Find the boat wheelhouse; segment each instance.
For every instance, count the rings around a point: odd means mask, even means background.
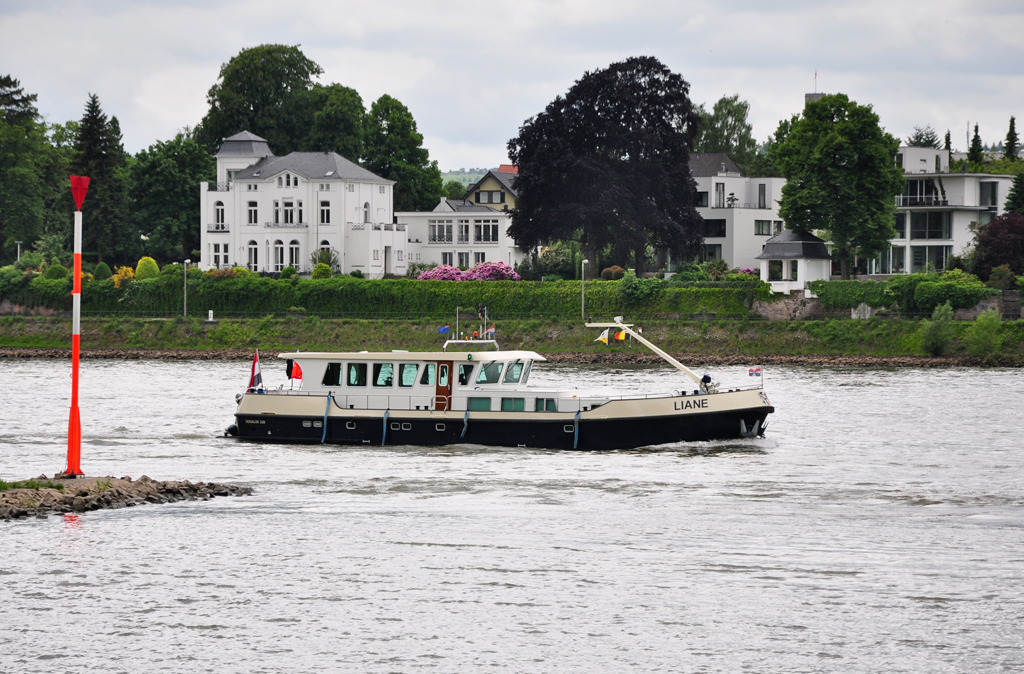
[[[546,361],[542,355],[529,351],[454,352],[284,352],[289,378],[296,370],[302,373],[299,389],[251,390],[239,396],[235,425],[228,432],[241,438],[263,441],[321,443],[352,445],[440,445],[457,444],[558,449],[619,449],[686,441],[762,436],[767,415],[775,410],[760,386],[719,391],[709,376],[699,377],[621,322],[588,325],[624,329],[690,377],[696,386],[658,394],[614,396],[574,389],[530,386],[529,379],[534,364]]]

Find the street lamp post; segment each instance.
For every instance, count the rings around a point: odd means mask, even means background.
[[[581,320],[585,320],[585,273],[588,262],[588,260],[584,258],[581,264]]]
[[[21,241],[16,241],[17,247],[17,260],[20,261],[20,247],[23,242]]]
[[[187,319],[187,273],[188,267],[191,262],[191,259],[186,259],[184,263],[184,271],[183,294],[183,317]]]

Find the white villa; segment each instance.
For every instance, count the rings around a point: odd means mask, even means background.
[[[903,168],[906,179],[904,193],[896,198],[896,223],[897,237],[892,240],[890,249],[875,259],[867,261],[865,273],[879,275],[924,272],[930,266],[936,270],[944,269],[949,256],[961,251],[973,242],[974,235],[969,226],[974,222],[985,223],[1004,213],[1005,200],[1013,181],[1012,175],[969,173],[949,173],[949,154],[943,149],[912,147],[901,147],[896,157],[897,166]]]
[[[429,212],[399,212],[395,214],[398,225],[407,228],[409,260],[416,263],[444,264],[460,267],[471,267],[479,263],[501,261],[513,267],[525,258],[525,254],[506,233],[511,217],[509,212],[471,201],[442,199],[434,210]]]
[[[760,264],[757,258],[767,240],[783,230],[783,222],[778,214],[778,203],[785,180],[779,177],[751,178],[743,176],[733,160],[724,153],[691,153],[690,158],[690,171],[697,185],[698,197],[697,209],[704,220],[704,260],[723,259],[732,267],[758,268]]]
[[[254,271],[277,272],[291,265],[301,272],[310,272],[310,257],[315,250],[333,250],[338,257],[340,272],[360,271],[368,278],[379,278],[387,274],[405,275],[408,258],[405,225],[393,223],[393,182],[380,177],[333,152],[296,152],[276,158],[264,139],[245,131],[227,138],[217,156],[217,182],[200,184],[202,270],[240,265]]]

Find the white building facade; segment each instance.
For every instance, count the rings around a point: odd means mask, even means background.
[[[468,201],[442,199],[432,212],[396,212],[396,222],[407,229],[409,261],[416,263],[443,264],[458,267],[471,267],[484,262],[503,262],[511,266],[518,264],[525,258],[525,253],[515,246],[513,239],[506,234],[511,221],[509,212]]]
[[[408,262],[408,242],[404,225],[394,224],[393,203],[393,181],[386,180],[334,153],[292,153],[283,157],[275,157],[264,139],[245,131],[226,139],[217,156],[217,182],[200,184],[202,270],[240,266],[259,272],[279,272],[290,265],[302,273],[311,272],[311,256],[318,250],[332,250],[337,258],[337,271],[348,273],[359,270],[368,278],[405,274]]]
[[[782,231],[784,224],[778,213],[778,203],[785,180],[777,177],[753,178],[743,176],[733,161],[725,153],[692,153],[690,159],[690,169],[697,186],[697,210],[704,220],[704,241],[703,260],[722,259],[732,268],[757,268],[761,265],[758,259],[767,240]]]
[[[901,147],[896,158],[897,165],[904,170],[906,181],[904,193],[896,197],[896,237],[891,242],[891,247],[877,258],[866,261],[866,268],[858,271],[872,275],[925,272],[930,269],[940,271],[944,269],[950,255],[959,253],[973,243],[974,235],[970,227],[972,223],[987,223],[1005,212],[1005,201],[1013,181],[1010,175],[949,172],[949,155],[944,149],[912,147]]]

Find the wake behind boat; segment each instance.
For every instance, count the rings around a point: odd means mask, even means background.
[[[587,327],[620,329],[652,350],[692,380],[694,387],[650,394],[616,396],[528,385],[532,368],[546,359],[532,351],[450,352],[447,343],[441,352],[295,352],[278,355],[287,361],[287,376],[301,372],[299,389],[262,390],[251,380],[249,390],[237,397],[236,423],[227,432],[245,440],[285,443],[326,443],[348,445],[444,445],[455,444],[576,450],[624,449],[678,442],[744,438],[764,435],[767,415],[775,411],[761,385],[720,390],[707,374],[701,377],[638,334],[618,318],[612,323],[587,323]]]

